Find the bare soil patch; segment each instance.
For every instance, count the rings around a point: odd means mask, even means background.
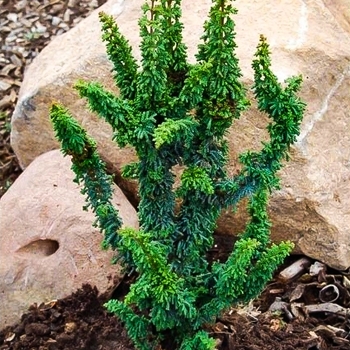
[[[233,308],[219,317],[214,325],[207,328],[208,332],[218,340],[218,350],[306,350],[324,350],[333,349],[346,350],[350,349],[349,335],[350,325],[347,313],[349,301],[349,292],[342,281],[344,275],[340,275],[330,270],[326,275],[322,272],[313,276],[305,269],[303,275],[291,281],[281,282],[278,274],[268,285],[261,296],[246,306]],[[135,350],[128,337],[122,323],[113,315],[107,313],[103,305],[107,298],[106,293],[100,295],[95,287],[85,284],[80,290],[61,300],[32,305],[19,323],[8,327],[0,331],[0,350],[36,349],[41,350],[100,350]],[[308,312],[307,307],[311,304],[324,306],[319,297],[321,289],[330,284],[322,280],[322,274],[328,278],[334,278],[331,284],[338,284],[340,292],[338,298],[330,304],[337,305],[339,312]],[[130,279],[126,278],[115,288],[113,298],[122,298],[129,286]],[[275,305],[278,300],[282,301],[282,308]],[[297,257],[292,257],[285,263],[288,264]],[[168,346],[162,350],[173,350]],[[340,309],[345,310],[345,314],[339,311]]]

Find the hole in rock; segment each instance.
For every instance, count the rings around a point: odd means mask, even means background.
[[[59,247],[59,243],[57,241],[48,239],[41,239],[34,241],[22,247],[17,250],[17,253],[28,255],[35,255],[39,257],[44,257],[49,256],[53,254],[57,251]]]

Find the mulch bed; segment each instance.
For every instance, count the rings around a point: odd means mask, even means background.
[[[315,289],[304,288],[304,292],[296,296],[296,290],[300,290],[300,285],[307,286],[311,284],[319,289],[323,284],[317,285],[319,276],[311,276],[306,271],[302,276],[287,283],[281,282],[278,274],[268,285],[261,296],[248,305],[233,308],[218,318],[216,323],[206,330],[218,340],[218,350],[308,350],[326,350],[331,349],[346,350],[350,349],[350,343],[348,339],[350,332],[349,317],[330,312],[324,312],[310,315],[306,312],[301,315],[290,317],[282,311],[272,311],[273,300],[280,297],[290,310],[295,297],[300,305],[310,301],[320,303],[316,296]],[[36,349],[41,350],[96,350],[100,349],[107,350],[133,350],[134,348],[127,335],[122,323],[114,316],[107,313],[103,305],[106,300],[106,294],[100,295],[95,287],[86,284],[76,292],[63,299],[46,303],[32,305],[19,323],[8,327],[0,331],[0,350]],[[129,279],[125,279],[115,290],[112,298],[122,298],[129,285]],[[344,298],[339,298],[338,305],[344,303]],[[173,350],[169,346],[162,350]],[[296,259],[292,256],[287,263]]]
[[[11,117],[15,107],[24,73],[27,67],[40,52],[53,38],[66,32],[86,17],[95,9],[104,4],[106,0],[12,0],[0,0],[0,197],[5,193],[21,172],[17,159],[10,144]]]

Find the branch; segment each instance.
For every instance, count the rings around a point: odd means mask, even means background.
[[[117,25],[112,16],[109,16],[101,11],[99,15],[103,33],[102,40],[106,42],[107,52],[109,58],[112,62],[114,66],[114,71],[115,73],[114,78],[123,98],[128,99],[134,99],[137,89],[136,85],[137,73],[138,66],[135,59],[132,55],[132,49],[125,37],[121,34]]]
[[[112,177],[106,174],[105,165],[101,160],[96,150],[96,143],[87,135],[85,131],[63,106],[56,104],[52,104],[50,111],[50,117],[54,127],[56,137],[61,143],[63,154],[72,156],[72,169],[76,176],[74,181],[79,184],[83,182],[83,188],[81,192],[86,195],[88,204],[85,208],[91,207],[96,216],[96,224],[104,234],[104,246],[110,245],[113,249],[117,248],[119,242],[118,231],[122,225],[122,220],[111,202],[113,192],[112,187]]]

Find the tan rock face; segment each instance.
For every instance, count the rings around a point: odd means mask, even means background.
[[[240,12],[235,16],[238,46],[237,53],[240,60],[244,81],[251,87],[253,74],[251,64],[260,33],[266,35],[271,46],[273,67],[281,82],[290,75],[301,74],[305,77],[301,95],[308,105],[299,140],[291,151],[292,159],[281,172],[282,188],[272,196],[270,210],[273,226],[272,232],[275,240],[292,239],[297,245],[297,250],[339,269],[350,267],[350,251],[347,247],[350,235],[350,59],[349,12],[348,0],[330,1],[316,0],[312,2],[288,1],[268,3],[255,0],[233,2]],[[48,117],[48,109],[52,100],[58,100],[64,103],[97,140],[103,157],[116,171],[134,156],[130,149],[119,150],[110,139],[110,129],[84,109],[84,102],[78,99],[72,87],[76,79],[97,80],[109,88],[114,89],[104,46],[100,39],[100,28],[96,12],[75,28],[55,40],[41,53],[28,70],[21,91],[21,96],[13,118],[12,133],[13,146],[24,168],[39,154],[56,147]],[[237,170],[236,156],[243,150],[260,147],[260,141],[266,138],[265,127],[268,119],[253,108],[237,121],[228,137],[232,161],[228,167],[231,174]],[[135,56],[139,58],[139,40],[137,22],[143,0],[122,1],[110,0],[101,9],[115,16],[122,32],[126,35],[134,49]],[[189,56],[192,61],[211,0],[183,0],[184,37],[189,49]],[[225,234],[235,234],[243,228],[245,210],[241,210],[235,215],[225,212],[219,222],[218,232]]]
[[[110,265],[113,252],[100,250],[102,236],[98,229],[91,227],[95,216],[90,212],[83,211],[81,207],[85,204],[84,197],[80,194],[79,186],[72,182],[74,175],[70,169],[71,163],[69,157],[63,158],[59,150],[44,153],[29,165],[0,201],[0,316],[0,328],[13,323],[25,312],[32,303],[46,301],[64,297],[81,287],[82,283],[90,283],[103,292],[118,282],[122,275],[118,265]],[[113,201],[120,212],[126,226],[137,227],[137,214],[121,191],[116,187]]]
[[[349,33],[350,33],[350,0],[323,0],[324,3],[327,8],[334,16],[343,29]]]

